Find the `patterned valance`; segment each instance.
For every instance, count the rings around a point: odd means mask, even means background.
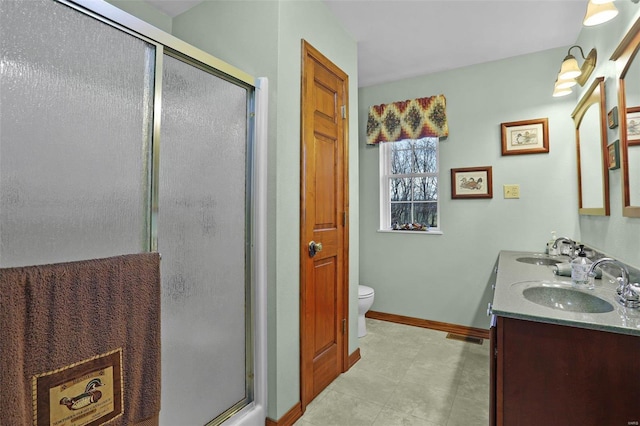
[[[446,115],[446,100],[443,94],[437,96],[421,98],[386,104],[377,105],[370,107],[367,124],[367,144],[376,144],[382,142],[390,142],[408,139],[417,139],[425,137],[448,137],[448,125]]]

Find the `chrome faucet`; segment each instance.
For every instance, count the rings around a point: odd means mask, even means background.
[[[558,248],[558,242],[562,242],[570,245],[571,249],[570,256],[572,259],[576,257],[576,242],[566,237],[561,237],[556,239],[553,245],[553,248],[556,249]],[[563,250],[559,250],[560,254]]]
[[[621,277],[617,278],[619,284],[616,290],[617,296],[617,301],[626,307],[632,308],[636,308],[640,307],[640,285],[636,284],[631,284],[629,281],[629,273],[627,267],[622,263],[616,259],[604,257],[592,263],[588,271],[588,276],[591,278],[595,276],[595,269],[602,264],[612,264],[617,266],[621,271]]]

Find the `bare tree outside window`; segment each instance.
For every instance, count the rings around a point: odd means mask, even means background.
[[[389,209],[383,217],[388,217],[388,223],[380,223],[384,229],[401,229],[424,230],[439,227],[438,212],[438,138],[424,138],[416,140],[406,140],[385,144],[380,148],[386,150],[381,157],[383,162],[381,170],[387,171],[382,176],[382,185],[388,185],[388,197],[383,197],[388,203],[384,203]]]

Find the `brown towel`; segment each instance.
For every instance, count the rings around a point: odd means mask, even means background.
[[[160,402],[160,287],[159,254],[145,253],[101,259],[40,266],[0,269],[0,425],[27,425],[56,424],[62,426],[103,424],[114,425],[157,424]]]

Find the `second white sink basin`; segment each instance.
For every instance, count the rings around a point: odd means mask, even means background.
[[[522,263],[538,265],[543,265],[547,266],[551,265],[555,265],[563,262],[563,260],[559,260],[546,257],[520,257],[515,260]]]

